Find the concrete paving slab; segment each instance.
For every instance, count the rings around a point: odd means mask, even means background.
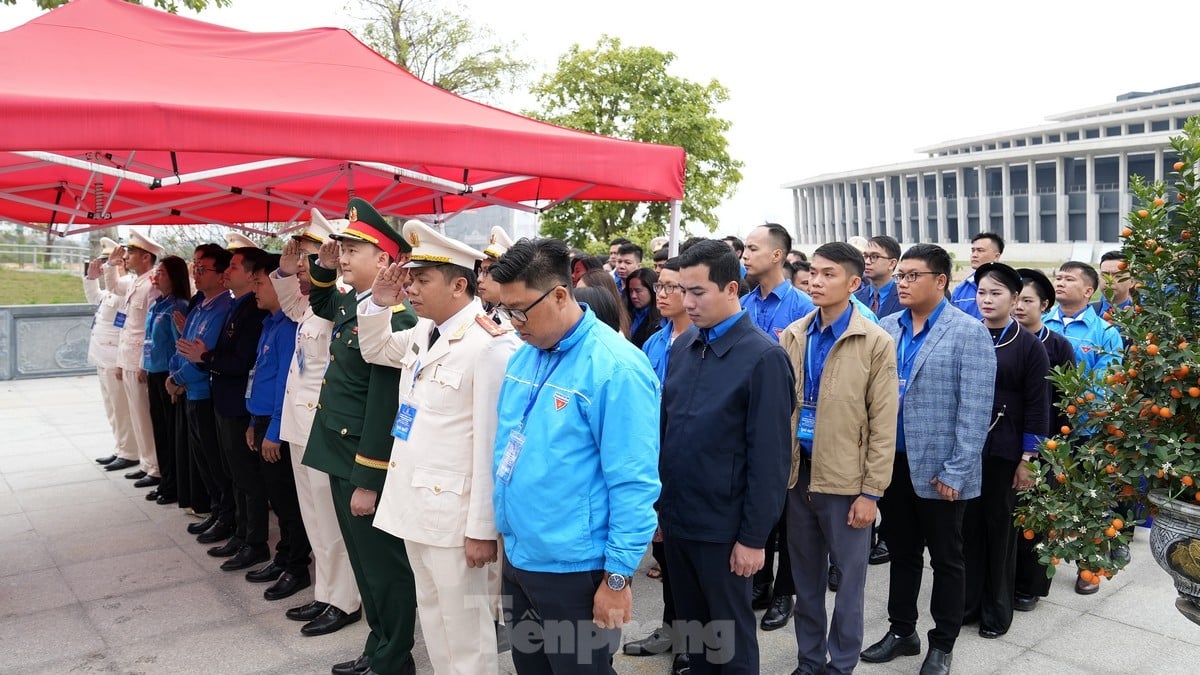
[[[39,533],[50,537],[65,533],[104,528],[115,523],[137,523],[149,520],[135,505],[125,498],[103,502],[84,504],[68,504],[58,508],[33,511],[26,514],[34,527]]]
[[[86,617],[83,609],[78,603],[46,611],[27,613],[11,619],[0,621],[0,672],[24,672],[49,662],[102,653],[107,648]],[[59,669],[59,674],[70,671]]]
[[[17,513],[5,516],[0,516],[0,540],[6,540],[34,531],[25,513]]]
[[[229,604],[225,595],[203,580],[147,591],[133,590],[127,594],[83,603],[85,611],[108,645],[136,639],[149,638],[168,633],[188,633],[213,624],[223,623],[238,616],[238,609]]]
[[[217,625],[121,643],[110,648],[114,661],[123,672],[160,673],[254,673],[274,668],[292,658],[272,636],[262,631],[249,619],[237,621],[224,621]],[[326,669],[313,667],[307,672],[326,672]]]
[[[0,620],[7,620],[26,614],[76,604],[77,599],[65,582],[63,575],[57,568],[52,567],[28,572],[0,577]]]
[[[64,533],[46,537],[45,544],[56,563],[63,568],[86,562],[97,562],[141,552],[174,548],[174,542],[163,533],[147,527],[144,521],[136,521],[117,525]]]
[[[55,567],[55,562],[44,544],[33,531],[24,534],[4,539],[4,545],[0,547],[0,577],[4,577]]]
[[[81,601],[86,601],[123,595],[133,590],[148,590],[162,586],[195,580],[204,576],[204,571],[177,549],[160,549],[100,560],[91,560],[64,567],[63,576]]]
[[[48,509],[57,509],[74,504],[87,504],[124,498],[128,496],[119,489],[119,485],[105,480],[95,480],[90,482],[50,486],[23,490],[15,495],[25,513]]]
[[[103,480],[104,476],[96,471],[94,462],[89,466],[82,463],[77,466],[50,468],[43,468],[35,470],[5,474],[7,483],[15,491],[60,485],[82,483]]]
[[[0,456],[0,472],[11,473],[69,466],[78,466],[80,458],[78,450],[72,446],[70,449],[65,450],[30,452],[14,455]]]

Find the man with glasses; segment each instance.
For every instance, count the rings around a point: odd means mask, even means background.
[[[962,528],[966,502],[981,494],[982,451],[991,418],[996,363],[991,336],[982,323],[963,312],[949,311],[945,293],[952,269],[949,254],[937,245],[919,244],[908,249],[897,267],[897,294],[906,309],[879,322],[896,343],[900,407],[896,437],[896,452],[891,481],[878,505],[887,524],[884,533],[891,555],[888,607],[890,628],[883,638],[862,652],[862,661],[881,664],[899,656],[920,654],[922,644],[916,632],[917,604],[924,564],[924,549],[928,547],[934,576],[929,610],[936,626],[929,632],[929,650],[920,672],[924,675],[949,674],[954,645],[963,621],[965,597],[965,563]]]
[[[865,263],[865,284],[854,294],[856,298],[879,318],[887,316],[903,309],[896,291],[896,285],[892,277],[900,258],[901,250],[897,240],[887,235],[878,235],[870,239],[862,256]]]
[[[512,656],[517,673],[613,673],[612,657],[620,637],[619,628],[631,619],[632,601],[631,580],[658,523],[653,506],[659,495],[658,465],[659,409],[657,380],[645,357],[618,333],[603,326],[591,310],[575,301],[572,293],[569,249],[562,241],[546,238],[518,241],[490,268],[491,280],[500,286],[500,313],[508,317],[525,344],[510,358],[499,396],[494,469],[495,521],[505,545],[504,594],[511,602]]]

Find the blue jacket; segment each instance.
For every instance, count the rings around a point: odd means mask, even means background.
[[[232,304],[232,296],[227,292],[222,291],[209,302],[205,299],[195,302],[186,319],[183,338],[203,340],[208,350],[214,349]],[[177,384],[187,388],[187,400],[206,400],[211,398],[210,376],[206,364],[192,364],[177,353],[168,360],[171,379]]]
[[[791,363],[782,347],[753,324],[749,315],[739,317],[726,332],[711,340],[700,330],[684,334],[673,344],[663,395],[660,520],[666,537],[731,545],[736,541],[750,548],[763,548],[784,506],[792,458],[792,417],[796,389]]]
[[[658,524],[653,506],[661,491],[658,475],[659,385],[643,353],[617,333],[602,325],[591,310],[585,308],[583,318],[553,349],[545,350],[522,344],[509,361],[499,397],[494,467],[497,471],[494,499],[496,529],[503,535],[506,556],[513,567],[529,571],[558,573],[603,570],[631,576],[640,562]],[[525,437],[507,480],[501,478],[504,456],[515,431]]]
[[[789,280],[784,280],[767,294],[764,299],[760,294],[760,287],[756,287],[748,293],[740,298],[741,307],[747,311],[753,323],[777,343],[783,330],[812,311],[815,307],[810,296],[802,290],[795,288]]]
[[[284,398],[290,364],[295,352],[297,324],[286,316],[282,310],[267,317],[264,322],[257,349],[256,361],[249,380],[249,395],[246,402],[247,411],[253,416],[268,416],[272,418],[265,435],[266,439],[280,443],[280,430]]]
[[[882,318],[900,311],[904,309],[899,300],[895,280],[884,286],[884,292],[878,310],[874,313],[877,318]],[[869,309],[873,298],[879,291],[865,278],[863,284],[853,297]]]
[[[189,301],[172,295],[164,295],[157,298],[150,308],[145,324],[146,332],[143,347],[142,368],[150,373],[160,373],[169,371],[169,361],[176,352],[175,344],[179,336],[175,329],[173,315],[175,311],[186,313]]]
[[[978,309],[976,297],[977,295],[977,285],[974,278],[974,271],[970,276],[957,286],[954,290],[951,297],[951,304],[976,319],[981,320],[982,316]]]
[[[643,345],[642,350],[648,357],[652,368],[658,377],[660,383],[664,382],[666,377],[671,343],[670,339],[673,332],[673,323],[667,319],[663,319],[659,330],[649,337]],[[679,337],[681,339],[697,329],[692,325]]]
[[[1123,342],[1117,329],[1099,316],[1091,306],[1086,306],[1076,319],[1065,325],[1060,305],[1055,307],[1043,317],[1043,323],[1050,330],[1066,337],[1074,349],[1077,362],[1084,365],[1088,371],[1096,375],[1104,372],[1110,363],[1122,361]]]
[[[913,359],[901,401],[905,454],[897,454],[896,462],[907,458],[914,492],[921,498],[939,499],[936,487],[929,483],[935,476],[948,486],[957,490],[962,500],[979,497],[981,488],[982,452],[990,424],[995,383],[996,358],[990,334],[980,321],[962,312],[950,311],[943,304],[943,309]],[[899,353],[901,346],[901,317],[911,316],[909,309],[880,320],[880,325],[893,337]]]

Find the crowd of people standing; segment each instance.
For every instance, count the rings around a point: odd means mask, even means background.
[[[760,673],[757,632],[794,624],[798,673],[851,673],[860,661],[881,662],[926,652],[920,673],[949,673],[962,626],[977,624],[980,637],[996,638],[1050,590],[1035,547],[1012,526],[1017,493],[1033,484],[1028,462],[1061,416],[1048,371],[1078,361],[1097,373],[1121,353],[1120,335],[1103,318],[1128,306],[1130,285],[1112,253],[1100,265],[1111,291],[1097,306],[1089,304],[1101,277],[1087,262],[1065,262],[1053,276],[1003,264],[1003,239],[985,232],[972,241],[971,276],[952,290],[952,257],[936,244],[902,245],[890,237],[823,244],[806,257],[779,224],[756,226],[744,240],[689,238],[672,257],[661,238],[646,252],[631,240],[613,240],[608,258],[590,256],[552,238],[513,240],[499,227],[481,252],[414,220],[397,232],[369,203],[353,198],[341,223],[318,214],[276,254],[241,236],[195,248],[190,264],[138,232],[123,247],[109,240],[84,279],[89,300],[98,305],[90,349],[116,444],[98,463],[152,489],[146,498],[199,516],[188,528],[226,571],[241,571],[274,602],[315,584],[313,602],[285,610],[307,636],[325,635],[364,618],[370,629],[360,656],[332,666],[333,675],[411,673],[418,620],[435,673],[496,673],[498,652],[509,648],[518,673],[609,673],[632,609],[633,578],[649,548],[663,598],[661,627],[622,646],[633,657],[671,653],[670,673]],[[864,649],[867,565],[889,564],[887,630]],[[927,649],[915,630],[926,549],[933,569]],[[269,548],[269,514],[277,518],[279,540]],[[1097,590],[1080,577],[1077,593]]]

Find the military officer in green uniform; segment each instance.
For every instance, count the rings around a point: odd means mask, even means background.
[[[370,629],[363,654],[355,660],[333,666],[333,675],[376,673],[383,675],[416,673],[412,657],[416,611],[414,580],[402,540],[372,526],[375,511],[385,478],[393,442],[391,431],[398,406],[400,370],[366,363],[360,354],[356,305],[369,296],[376,274],[392,262],[406,263],[412,248],[367,201],[356,198],[349,200],[349,223],[343,232],[324,244],[310,268],[311,289],[309,298],[314,314],[333,322],[330,356],[303,464],[329,474],[333,502]],[[413,327],[418,319],[410,308],[400,304],[392,309],[391,330],[400,331]],[[335,284],[339,271],[350,292],[340,292]]]

